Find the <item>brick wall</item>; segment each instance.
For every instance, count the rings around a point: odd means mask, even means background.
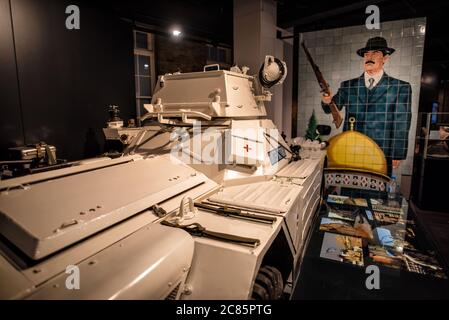
[[[178,39],[155,35],[156,67],[157,76],[167,73],[172,73],[178,71],[178,70],[184,73],[198,71],[202,71],[207,59],[207,53],[206,46],[202,43],[190,41],[180,38]]]

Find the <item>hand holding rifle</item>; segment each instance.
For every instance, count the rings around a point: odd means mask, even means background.
[[[322,95],[322,99],[323,103],[324,103],[329,105],[332,101],[332,95],[333,97],[332,91],[328,91],[330,92],[328,93],[321,91]]]

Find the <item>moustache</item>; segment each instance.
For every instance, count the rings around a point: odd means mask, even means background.
[[[371,60],[369,60],[364,63],[366,64],[375,64],[375,62]]]

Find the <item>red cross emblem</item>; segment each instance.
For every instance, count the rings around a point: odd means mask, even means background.
[[[247,152],[252,149],[247,145],[249,144],[247,144],[243,147],[246,151]]]

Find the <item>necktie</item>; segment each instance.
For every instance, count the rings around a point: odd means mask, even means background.
[[[367,88],[370,90],[374,87],[374,83],[375,79],[374,78],[370,78],[369,80],[368,78],[369,83],[369,87]]]

